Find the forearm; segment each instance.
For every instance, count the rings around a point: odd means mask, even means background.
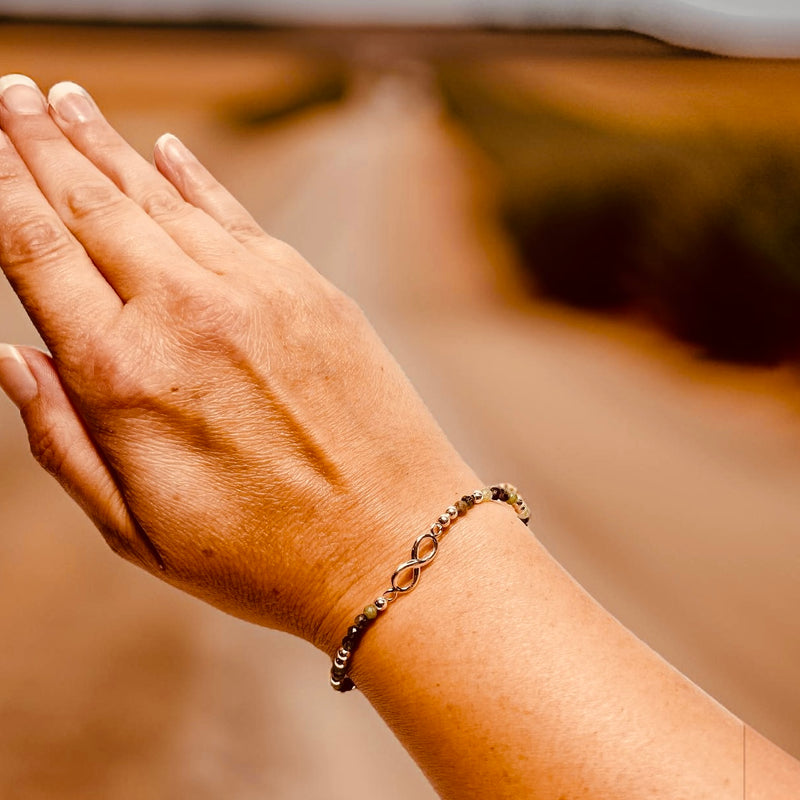
[[[487,503],[460,519],[442,542],[440,554],[412,593],[398,600],[364,638],[353,660],[353,679],[392,728],[443,797],[704,798],[740,800],[743,796],[743,725],[639,641],[593,600],[561,569],[507,508]]]

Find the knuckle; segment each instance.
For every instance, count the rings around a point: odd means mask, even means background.
[[[158,220],[179,218],[191,212],[191,207],[180,197],[176,191],[168,188],[159,188],[144,195],[140,202],[142,209],[151,217]]]
[[[73,243],[67,229],[56,219],[48,216],[20,214],[17,219],[8,219],[2,230],[2,249],[5,261],[11,266],[24,265],[38,261],[56,260],[72,249]]]
[[[242,215],[228,220],[225,226],[228,232],[236,239],[243,242],[266,239],[267,235],[264,231],[253,219],[246,215]]]
[[[213,291],[205,290],[201,286],[188,289],[162,300],[159,313],[170,320],[169,351],[186,363],[198,364],[208,359],[224,358],[239,361],[244,357],[243,352],[254,328],[258,327],[262,312],[257,297],[230,288],[222,289],[215,287]]]
[[[60,439],[57,427],[53,425],[48,425],[41,428],[37,427],[29,431],[29,443],[31,452],[35,460],[50,474],[57,477],[60,475],[66,459],[66,449],[60,445]]]
[[[268,257],[278,263],[290,265],[303,260],[295,248],[283,240],[265,235],[267,247],[265,252]]]
[[[170,314],[172,318],[180,320],[183,331],[192,332],[209,341],[218,341],[232,332],[245,326],[252,312],[253,298],[231,292],[210,292],[198,290],[184,293],[171,301]]]
[[[113,408],[119,410],[143,407],[149,405],[151,394],[147,387],[140,361],[132,353],[126,354],[125,350],[100,345],[93,353],[91,366],[92,384],[92,391],[96,405],[101,408]]]
[[[111,182],[85,182],[77,181],[65,191],[65,204],[73,218],[79,219],[122,207],[130,202]]]
[[[0,159],[0,181],[5,182],[13,182],[18,181],[25,176],[26,172],[19,157],[15,155],[13,158],[6,156]]]

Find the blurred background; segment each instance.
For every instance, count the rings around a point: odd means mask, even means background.
[[[531,501],[536,534],[575,577],[622,621],[721,702],[794,755],[800,756],[800,265],[800,158],[798,154],[800,14],[776,1],[747,16],[744,1],[691,3],[405,2],[64,2],[0,1],[0,71],[28,73],[44,87],[66,78],[86,85],[123,134],[145,155],[166,129],[180,135],[271,232],[293,244],[320,270],[359,301],[464,456],[486,480],[513,480]],[[33,464],[16,411],[4,402],[0,420],[0,797],[12,799],[265,798],[432,798],[434,793],[362,697],[331,692],[326,657],[298,640],[243,624],[176,592],[115,558],[59,488]],[[1,339],[21,343],[39,341],[8,286],[0,287]]]

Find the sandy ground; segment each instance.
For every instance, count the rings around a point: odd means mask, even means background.
[[[347,104],[267,130],[238,131],[225,125],[216,111],[221,97],[162,91],[154,105],[107,41],[102,59],[127,80],[130,96],[114,93],[114,70],[95,75],[113,119],[142,151],[168,127],[184,137],[273,233],[295,244],[316,266],[359,300],[464,455],[488,479],[512,479],[531,497],[537,534],[579,580],[627,624],[732,710],[800,756],[800,618],[800,386],[792,372],[744,370],[701,363],[646,329],[565,312],[517,298],[509,249],[484,214],[491,200],[479,159],[444,123],[429,93],[424,70],[412,64],[383,67],[368,41],[360,52],[372,66]],[[301,642],[233,620],[156,582],[114,558],[55,484],[31,462],[15,411],[0,404],[0,789],[3,798],[198,798],[433,798],[423,778],[360,695],[336,696],[326,684],[327,659]],[[33,341],[24,315],[5,285],[0,292],[2,338]],[[92,86],[91,71],[63,41],[60,58],[73,58],[74,76]],[[32,57],[27,42],[17,61]]]

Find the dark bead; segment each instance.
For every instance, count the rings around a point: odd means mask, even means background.
[[[347,668],[333,667],[331,671],[331,675],[337,680],[341,680],[343,678],[347,675]]]
[[[354,625],[348,628],[346,636],[352,639],[357,642],[361,639],[362,630]]]
[[[455,504],[459,516],[464,516],[467,511],[467,507],[466,503],[462,500],[458,500]]]
[[[346,676],[340,679],[331,676],[331,686],[338,692],[347,692],[354,688],[354,684],[350,678]]]
[[[460,499],[465,503],[468,509],[474,507],[475,500],[472,495],[465,495]]]
[[[501,490],[500,487],[494,486],[495,487],[491,487],[491,496],[492,500],[497,500],[499,499]]]
[[[362,630],[368,626],[370,622],[369,618],[363,614],[359,614],[355,619],[354,626]]]
[[[342,641],[342,647],[349,652],[353,651],[358,642],[358,638],[354,635],[347,634]]]

